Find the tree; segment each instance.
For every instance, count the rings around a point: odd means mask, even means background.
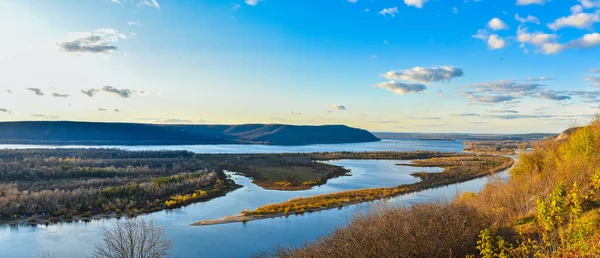
[[[147,221],[144,219],[130,219],[123,221],[118,221],[110,228],[105,229],[103,243],[97,244],[93,256],[96,258],[154,258],[165,257],[172,246],[172,242],[166,238],[162,227],[157,225],[152,221]]]

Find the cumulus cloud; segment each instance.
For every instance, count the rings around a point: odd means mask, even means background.
[[[540,24],[539,18],[535,17],[536,16],[529,15],[525,17],[520,17],[518,13],[516,14],[515,15],[515,20],[519,21],[521,23],[531,23]]]
[[[128,24],[129,25],[131,26],[138,25],[138,22],[136,21],[129,21]]]
[[[392,7],[394,8],[385,8],[383,9],[379,12],[377,13],[383,16],[390,15],[392,17],[399,13],[397,7]]]
[[[115,94],[123,98],[128,98],[131,96],[132,92],[131,90],[127,89],[118,89],[111,86],[104,86],[102,89],[103,91]]]
[[[522,6],[526,5],[537,4],[541,5],[546,4],[544,3],[550,0],[517,0],[516,5],[520,5]]]
[[[57,44],[61,51],[72,53],[110,53],[118,49],[113,44],[121,39],[127,39],[127,35],[120,33],[114,29],[106,28],[104,29],[99,29],[92,32],[87,32],[71,33],[71,39]]]
[[[579,3],[580,1],[581,6],[587,9],[594,8],[600,8],[600,0],[578,0]]]
[[[508,28],[508,27],[501,19],[497,18],[493,18],[493,19],[489,21],[487,25],[490,29],[495,30],[503,30]]]
[[[463,69],[450,66],[437,67],[427,68],[417,66],[411,69],[400,71],[388,71],[382,76],[389,80],[400,81],[398,80],[407,81],[418,82],[426,84],[433,82],[448,82],[452,79],[463,76],[464,74]]]
[[[301,115],[301,113],[290,111],[287,113],[290,115]]]
[[[92,97],[98,92],[100,91],[96,89],[91,88],[93,89],[90,89],[86,90],[82,89],[81,92],[82,93],[88,96],[88,97]]]
[[[572,27],[582,29],[592,29],[593,24],[600,21],[600,12],[598,11],[595,13],[574,13],[569,16],[562,17],[557,19],[552,23],[548,24],[549,28],[556,31],[562,28],[568,27]]]
[[[12,114],[12,111],[8,109],[4,108],[0,108],[0,112],[11,114]]]
[[[107,110],[104,108],[98,108],[98,111],[102,111],[100,112],[105,111]]]
[[[506,45],[506,41],[502,38],[496,34],[492,34],[490,35],[487,30],[479,29],[475,35],[472,35],[473,38],[479,39],[483,41],[487,44],[490,49],[495,50],[504,48]]]
[[[493,50],[505,48],[506,44],[505,40],[500,37],[496,34],[491,34],[493,35],[490,35],[487,41],[488,45],[489,48]]]
[[[263,0],[245,0],[245,3],[248,5],[255,6],[260,2]]]
[[[596,47],[600,45],[600,33],[592,33],[586,34],[580,38],[576,39],[564,44],[557,42],[558,38],[557,34],[548,34],[539,32],[529,33],[526,28],[519,28],[517,35],[517,41],[521,42],[523,47],[527,44],[535,46],[538,53],[551,54],[556,54],[565,50],[575,48],[586,49]]]
[[[340,111],[342,111],[346,110],[346,107],[343,105],[335,104],[331,104],[333,105],[329,105],[329,108]]]
[[[528,44],[535,46],[537,52],[541,52],[545,54],[553,54],[562,51],[562,47],[555,45],[558,43],[554,42],[559,38],[556,34],[548,34],[540,32],[534,32],[532,33],[528,32],[527,28],[519,27],[517,34],[517,41],[523,45]]]
[[[404,3],[408,6],[413,6],[417,8],[423,8],[423,5],[429,0],[404,0]]]
[[[120,112],[120,109],[113,109],[114,112]]]
[[[26,89],[35,93],[35,95],[42,96],[44,96],[44,94],[41,89],[37,88],[26,88]]]
[[[53,93],[52,96],[56,98],[67,98],[71,96],[67,94],[66,94]]]
[[[574,40],[568,43],[567,46],[569,48],[591,48],[600,45],[600,33],[592,33],[588,34],[585,34],[582,38]]]
[[[416,93],[424,91],[424,90],[428,88],[424,85],[422,84],[414,84],[404,83],[396,81],[388,81],[390,82],[385,82],[379,83],[375,86],[377,87],[389,90],[394,92],[397,94],[404,95],[408,93]]]

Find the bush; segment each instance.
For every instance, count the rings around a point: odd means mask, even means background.
[[[489,217],[478,213],[476,209],[463,204],[429,203],[431,204],[420,204],[410,207],[390,207],[383,205],[371,210],[368,214],[357,214],[347,227],[337,229],[333,233],[314,242],[296,249],[278,248],[272,253],[257,254],[257,256],[294,257],[451,257],[463,257],[468,254],[479,253],[476,249],[480,231],[490,226],[492,222]]]

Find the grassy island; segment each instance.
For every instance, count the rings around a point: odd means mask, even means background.
[[[420,177],[423,181],[416,183],[387,188],[374,188],[345,191],[309,197],[296,198],[282,203],[265,205],[254,210],[242,211],[239,215],[231,216],[216,220],[210,220],[198,222],[192,225],[207,225],[237,222],[244,222],[252,220],[296,214],[340,207],[353,204],[387,198],[431,188],[438,187],[454,183],[462,182],[479,177],[488,175],[508,169],[515,162],[512,158],[500,156],[453,154],[430,152],[419,152],[420,157],[426,156],[435,157],[422,160],[417,160],[408,166],[431,167],[444,167],[445,171],[438,173],[419,173],[414,175]],[[353,154],[334,154],[349,158],[353,156],[372,156],[376,153],[357,153]],[[406,153],[396,153],[388,152],[385,157],[389,159],[401,156],[410,156]],[[318,157],[323,154],[313,154]]]

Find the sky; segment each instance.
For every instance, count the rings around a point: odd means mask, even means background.
[[[594,118],[600,104],[600,0],[254,0],[2,0],[0,9],[0,121],[48,120],[196,124],[282,123],[287,124],[344,124],[377,132],[432,132],[507,133],[559,132],[571,126],[585,124]]]

